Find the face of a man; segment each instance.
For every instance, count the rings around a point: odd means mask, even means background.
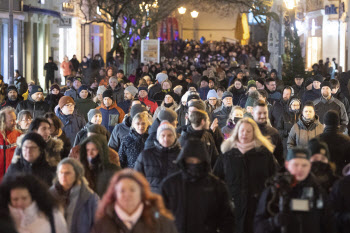
[[[266,86],[268,90],[272,92],[276,90],[276,82],[275,81],[271,81],[268,83],[266,83]]]
[[[291,95],[291,90],[289,89],[284,89],[283,94],[283,100],[286,101],[290,99]]]
[[[36,102],[37,102],[41,101],[43,97],[43,93],[41,92],[37,92],[33,94],[32,93],[31,98]]]
[[[16,100],[18,95],[16,91],[12,90],[8,92],[8,99],[12,101],[15,101]]]
[[[295,78],[295,83],[297,86],[301,86],[304,80],[303,78]]]
[[[129,91],[125,90],[124,91],[124,100],[132,100],[134,97],[133,96]]]
[[[255,121],[259,124],[265,124],[267,122],[268,112],[267,106],[257,106],[253,108],[253,112],[252,114]]]
[[[286,167],[289,172],[293,175],[294,175],[297,181],[302,181],[306,179],[309,174],[311,169],[311,165],[310,161],[307,160],[302,158],[295,158],[291,160],[286,162]]]
[[[331,95],[331,89],[327,86],[323,86],[321,90],[321,93],[324,98],[328,99]]]
[[[314,89],[320,89],[321,82],[317,81],[313,81],[313,83],[312,84]]]
[[[140,90],[139,93],[139,97],[142,98],[146,98],[148,95],[147,91],[143,90]]]
[[[224,98],[225,99],[221,102],[223,102],[225,107],[231,107],[233,103],[232,101],[232,97],[228,97]]]
[[[15,112],[7,112],[5,115],[5,120],[6,130],[13,131],[15,129],[16,125],[16,116]]]

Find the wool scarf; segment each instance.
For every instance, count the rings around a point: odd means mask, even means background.
[[[256,144],[254,140],[252,142],[248,143],[244,143],[236,142],[236,145],[239,150],[242,154],[244,154],[248,151],[254,148],[255,146],[256,148]]]

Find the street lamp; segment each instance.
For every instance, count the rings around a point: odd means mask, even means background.
[[[181,24],[181,31],[180,38],[183,39],[183,20],[184,14],[185,14],[187,9],[185,7],[182,7],[178,8],[178,11],[181,17],[180,16]]]
[[[200,13],[195,10],[194,10],[190,13],[191,15],[191,16],[193,19],[193,39],[195,40],[197,39],[196,26],[196,18],[197,18],[199,14]]]
[[[286,6],[287,9],[289,10],[293,10],[295,8],[296,4],[295,0],[284,0],[284,2]]]

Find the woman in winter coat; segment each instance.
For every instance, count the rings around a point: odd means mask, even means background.
[[[170,94],[177,103],[180,101],[180,97],[176,94],[174,93],[172,89],[172,85],[171,81],[167,80],[164,80],[161,84],[162,89],[161,91],[154,94],[153,99],[157,102],[158,106],[161,105],[162,102],[167,94]]]
[[[71,62],[69,60],[67,56],[65,56],[64,59],[65,60],[61,63],[60,68],[61,68],[63,72],[63,76],[65,77],[66,81],[67,79],[72,73],[73,66]]]
[[[241,98],[245,96],[246,91],[243,85],[241,80],[239,79],[235,79],[233,85],[232,85],[229,87],[228,87],[227,91],[231,92],[233,96],[233,105],[238,105],[239,103]]]
[[[234,106],[232,109],[227,122],[227,125],[221,129],[222,134],[224,135],[224,139],[228,139],[232,134],[235,127],[239,120],[240,120],[243,118],[244,110],[239,106]]]
[[[249,118],[242,118],[235,127],[232,136],[221,145],[221,150],[223,154],[217,160],[213,173],[221,179],[228,185],[231,196],[235,205],[235,214],[237,222],[236,233],[249,233],[253,232],[253,223],[256,207],[261,193],[265,187],[266,180],[275,174],[275,160],[273,154],[274,148],[270,141],[265,137],[261,133],[258,126],[255,121]]]
[[[178,107],[177,103],[175,102],[174,98],[173,98],[171,93],[167,93],[163,101],[159,107],[156,110],[153,116],[153,121],[155,121],[155,118],[156,120],[160,111],[165,109],[168,108],[175,111]]]
[[[7,213],[6,215],[11,217],[11,219],[19,233],[31,232],[40,233],[68,233],[66,222],[61,212],[58,211],[57,204],[48,191],[48,187],[36,176],[25,174],[17,174],[19,175],[7,176],[1,184],[0,189],[0,197],[1,195],[0,206],[1,212]]]
[[[180,105],[176,110],[176,112],[178,116],[178,126],[185,126],[187,122],[186,121],[186,115],[188,110],[187,103],[187,99],[189,95],[190,92],[188,91],[182,96]]]
[[[151,192],[148,182],[140,173],[130,169],[124,169],[113,176],[110,183],[107,191],[100,203],[97,210],[95,223],[92,229],[91,233],[108,233],[112,232],[121,233],[127,232],[140,233],[177,233],[176,228],[173,222],[173,218],[171,214],[164,206],[161,196],[158,195]],[[128,194],[132,191],[132,195]]]
[[[96,124],[101,125],[102,121],[102,114],[100,110],[95,109],[91,109],[87,114],[88,118],[88,122],[78,133],[75,138],[75,140],[73,146],[74,147],[80,144],[87,136],[88,131],[88,127],[94,124]]]
[[[63,95],[64,94],[60,93],[60,88],[58,84],[53,84],[50,88],[50,94],[46,96],[45,101],[50,107],[50,111],[54,111],[55,107],[57,106],[60,99]]]
[[[87,85],[83,85],[79,87],[78,92],[79,97],[75,100],[76,103],[77,113],[83,117],[87,123],[88,119],[88,115],[87,117],[88,112],[92,109],[94,109],[99,106],[91,99],[91,95],[88,90],[89,89]]]
[[[156,193],[160,193],[160,185],[163,179],[169,175],[170,175],[178,170],[177,166],[174,162],[178,156],[180,152],[180,145],[176,138],[177,138],[176,132],[174,127],[167,121],[162,121],[157,131],[157,139],[154,143],[155,147],[142,151],[138,157],[135,165],[134,169],[142,173],[150,184],[152,191]]]
[[[52,112],[44,114],[44,118],[47,119],[50,123],[50,127],[51,137],[54,138],[60,139],[63,143],[63,149],[61,152],[61,159],[66,158],[68,155],[71,148],[71,144],[69,139],[66,135],[64,131],[62,129],[63,125],[60,119]]]
[[[120,169],[120,168],[110,162],[108,148],[106,140],[100,135],[92,135],[84,140],[80,147],[80,161],[84,167],[85,172],[85,176],[88,182],[90,188],[96,192],[101,198],[106,190],[106,189],[110,179],[113,174]]]
[[[215,110],[220,107],[221,107],[222,103],[222,102],[219,98],[215,90],[213,88],[211,91],[210,89],[207,95],[207,100],[205,100],[206,108],[207,112],[211,114]]]
[[[17,146],[19,149],[19,154],[14,155],[12,162],[5,174],[5,177],[14,175],[18,173],[32,174],[43,180],[46,184],[51,185],[53,180],[55,171],[48,163],[46,157],[46,143],[42,137],[38,134],[33,132],[29,132],[23,137],[21,141],[17,140]]]
[[[284,111],[277,125],[277,128],[281,137],[283,141],[283,147],[285,154],[287,151],[287,144],[288,136],[294,124],[299,120],[300,116],[301,101],[296,98],[294,98],[290,100],[288,111]]]
[[[89,233],[94,223],[94,219],[99,199],[98,195],[90,189],[84,176],[84,168],[81,163],[77,160],[69,158],[66,158],[60,162],[57,167],[57,179],[51,187],[49,191],[59,202],[64,211],[65,220],[70,233]]]
[[[294,124],[289,133],[289,134],[287,142],[287,149],[289,149],[293,148],[297,146],[301,147],[305,147],[308,145],[308,141],[313,138],[322,133],[323,133],[324,127],[319,121],[319,119],[315,112],[314,106],[312,102],[306,102],[303,108],[302,113],[300,116],[299,120]]]
[[[120,160],[121,166],[123,168],[133,168],[138,157],[141,152],[144,148],[145,142],[148,136],[148,128],[151,124],[148,117],[148,113],[142,112],[135,115],[132,121],[132,126],[128,135],[122,139],[120,147],[118,152]]]

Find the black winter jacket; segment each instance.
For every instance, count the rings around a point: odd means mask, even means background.
[[[0,109],[7,107],[11,107],[15,109],[16,109],[16,108],[18,104],[22,99],[18,97],[15,101],[12,101],[7,98],[5,100],[3,103],[1,103]]]
[[[194,130],[191,125],[189,125],[185,128],[184,128],[179,139],[181,146],[184,146],[185,142],[192,139],[198,139],[202,141],[206,146],[207,144],[207,152],[208,152],[212,167],[214,166],[217,159],[219,155],[216,145],[211,132],[208,130]]]
[[[46,96],[45,101],[50,107],[50,111],[52,111],[53,112],[55,107],[58,105],[60,99],[63,95],[64,94],[60,93],[57,95],[50,94]]]
[[[134,168],[137,158],[144,148],[144,145],[146,140],[148,136],[148,133],[144,133],[143,135],[138,134],[134,129],[131,129],[128,135],[122,138],[118,153],[119,155],[121,167],[124,168],[128,167],[129,168]]]
[[[287,111],[288,111],[289,105],[289,101],[284,101],[283,99],[279,99],[281,100],[276,101],[272,107],[271,107],[269,115],[270,120],[271,124],[274,128],[277,128],[279,122],[283,113]]]
[[[87,136],[88,131],[88,127],[92,125],[91,121],[90,123],[89,121],[77,134],[74,141],[73,147],[74,147],[80,144]]]
[[[282,139],[284,152],[286,155],[287,149],[287,142],[290,131],[293,126],[298,120],[300,116],[300,113],[290,112],[292,111],[286,110],[288,111],[284,111],[281,117],[279,122],[276,127],[279,132],[281,139]]]
[[[219,231],[223,233],[233,233],[235,220],[228,192],[223,182],[209,172],[210,168],[210,161],[209,156],[205,148],[197,148],[197,153],[190,153],[180,152],[177,162],[181,170],[166,178],[161,186],[161,191],[166,207],[171,210],[175,217],[175,222],[179,233],[211,233]],[[185,158],[194,156],[204,163],[206,171],[203,172],[203,176],[194,180],[191,177],[186,171]]]
[[[31,112],[33,119],[36,117],[41,117],[46,113],[51,111],[49,104],[48,104],[44,101],[40,101],[36,102],[29,96],[27,100],[23,101],[22,101],[17,105],[16,110],[16,115],[22,110],[27,110]]]
[[[313,101],[321,97],[321,91],[320,89],[316,89],[312,88],[312,90],[308,90],[304,92],[302,98],[301,96],[301,100],[302,104],[304,104],[308,101]]]
[[[319,120],[323,125],[324,119],[324,114],[330,110],[334,110],[339,113],[340,125],[344,126],[348,126],[349,120],[344,104],[336,98],[332,97],[328,100],[322,97],[320,97],[314,101],[315,109],[316,114],[319,116]]]
[[[350,137],[340,132],[339,128],[335,127],[326,126],[322,134],[321,134],[316,137],[327,144],[330,154],[330,161],[335,163],[336,167],[336,174],[340,176],[342,176],[342,170],[349,162],[350,164]]]
[[[132,121],[131,117],[127,115],[126,115],[122,123],[116,125],[113,130],[109,141],[108,144],[108,146],[115,150],[117,152],[118,152],[121,142],[122,138],[129,134]]]
[[[212,115],[212,122],[216,117],[218,120],[218,124],[220,129],[221,129],[226,126],[229,115],[232,109],[232,107],[225,107],[223,104],[221,107],[215,110],[214,111]]]
[[[327,196],[325,192],[317,182],[315,177],[311,174],[303,181],[298,183],[289,193],[288,197],[296,199],[308,199],[304,197],[306,192],[312,193],[308,190],[312,189],[313,197],[311,197],[311,203],[312,201],[310,212],[303,211],[295,212],[291,211],[288,219],[287,232],[296,233],[334,233],[334,223]],[[272,198],[272,194],[271,187],[267,187],[262,194],[259,201],[254,222],[255,233],[278,233],[282,231],[277,227],[273,223],[272,218],[267,209],[268,203]],[[279,195],[272,204],[274,206],[278,206]]]
[[[219,157],[215,166],[213,173],[221,179],[227,184],[232,199],[235,205],[235,213],[237,221],[237,233],[252,233],[254,216],[259,196],[264,189],[266,180],[275,174],[275,164],[273,156],[266,148],[262,146],[251,150],[243,154],[236,148],[232,148],[230,144],[230,150],[223,149],[224,154]],[[222,147],[226,147],[224,143]]]
[[[149,135],[145,143],[145,145],[144,149],[148,149],[153,147],[155,146],[155,142],[157,139],[157,130],[161,122],[160,121],[157,117],[150,127],[148,131]]]
[[[263,135],[263,136],[267,137],[270,141],[275,147],[273,155],[277,159],[278,163],[282,166],[284,166],[284,165],[283,146],[281,138],[278,131],[274,128],[265,124],[258,124],[260,130]]]
[[[176,110],[176,112],[178,117],[177,121],[178,119],[178,126],[181,127],[186,125],[186,114],[188,111],[188,107],[181,104],[180,106],[181,107]]]
[[[160,185],[163,179],[168,176],[176,172],[179,168],[175,162],[180,152],[180,144],[176,141],[172,147],[165,148],[161,145],[156,140],[154,143],[155,146],[149,149],[147,149],[141,152],[136,161],[134,169],[142,173],[150,184],[151,188],[153,192],[160,193]]]

